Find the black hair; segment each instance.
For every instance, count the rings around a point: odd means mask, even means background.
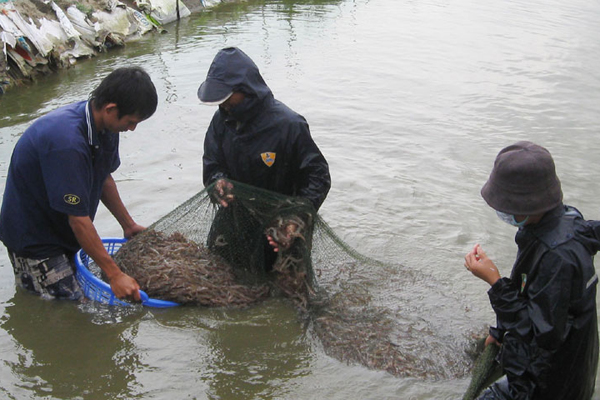
[[[117,106],[119,119],[126,115],[135,115],[143,120],[148,118],[153,115],[157,107],[158,99],[156,89],[149,76],[143,68],[135,66],[130,67],[122,67],[115,70],[105,77],[97,88],[92,91],[90,98],[95,109],[98,110],[108,103],[115,103]]]

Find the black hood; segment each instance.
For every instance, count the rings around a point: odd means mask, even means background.
[[[256,64],[242,51],[235,47],[229,47],[219,51],[215,57],[209,69],[206,79],[200,86],[198,90],[198,96],[201,101],[206,102],[214,102],[225,97],[232,92],[238,91],[257,98],[261,101],[272,94],[262,77]]]
[[[579,210],[571,206],[565,205],[561,205],[546,213],[542,219],[538,224],[528,225],[523,229],[518,232],[520,233],[527,234],[531,233],[544,243],[548,248],[553,249],[573,239],[577,240],[584,245],[592,256],[596,254],[600,249],[600,222],[592,220],[585,220]],[[517,237],[524,236],[518,234]]]

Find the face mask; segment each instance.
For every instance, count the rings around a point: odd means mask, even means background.
[[[524,226],[527,222],[529,217],[528,215],[523,221],[519,222],[517,222],[514,215],[505,213],[498,211],[496,211],[496,212],[498,216],[502,221],[507,223],[513,226],[519,227],[519,228]]]

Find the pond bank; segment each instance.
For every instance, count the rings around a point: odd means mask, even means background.
[[[170,24],[193,13],[206,12],[223,3],[235,2],[236,0],[57,0],[0,0],[0,95],[13,87],[23,85],[63,68],[68,68],[75,64],[78,59],[93,57],[114,47],[120,47],[151,32],[161,32]]]

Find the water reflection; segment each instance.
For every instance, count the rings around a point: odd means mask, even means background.
[[[289,302],[279,299],[272,299],[260,305],[240,310],[209,309],[194,307],[185,307],[185,313],[180,309],[172,313],[155,316],[160,325],[194,331],[201,327],[206,348],[211,350],[201,355],[204,361],[197,372],[208,385],[206,392],[207,398],[216,399],[286,398],[285,393],[290,389],[285,382],[311,374],[311,361],[314,354],[311,343],[301,325],[296,311]]]
[[[13,394],[23,391],[29,393],[27,397],[37,396],[41,398],[51,393],[54,398],[71,398],[75,395],[87,398],[129,398],[136,381],[135,376],[132,372],[138,358],[128,337],[124,332],[129,328],[129,324],[91,324],[91,314],[82,313],[75,302],[45,301],[21,290],[17,290],[0,321],[1,328],[12,336],[15,356],[4,361],[14,376],[11,380],[3,379],[5,384],[12,380],[15,386]]]

